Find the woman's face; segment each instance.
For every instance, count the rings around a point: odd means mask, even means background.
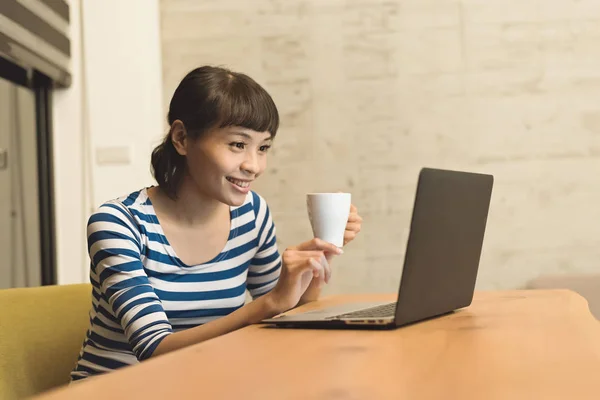
[[[203,134],[197,140],[185,140],[185,150],[189,175],[199,191],[204,195],[231,206],[238,206],[243,204],[254,180],[258,178],[264,171],[267,165],[267,152],[272,143],[272,135],[268,132],[259,132],[237,126],[232,126],[223,128],[214,129]]]

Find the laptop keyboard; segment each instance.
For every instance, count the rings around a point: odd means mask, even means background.
[[[390,317],[394,317],[397,302],[390,303],[381,305],[352,312],[339,315],[333,318],[369,318]]]

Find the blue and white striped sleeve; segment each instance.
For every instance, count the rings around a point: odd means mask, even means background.
[[[258,231],[258,248],[257,252],[251,261],[248,272],[247,287],[252,297],[255,299],[265,294],[274,288],[280,276],[282,264],[276,241],[276,231],[269,208],[265,200],[257,194],[253,192],[253,206],[256,218],[256,224]]]
[[[172,327],[158,297],[154,291],[143,268],[141,253],[142,246],[140,233],[130,213],[120,202],[109,202],[101,206],[90,218],[87,225],[88,247],[92,271],[98,281],[99,288],[109,304],[114,315],[119,321],[136,356],[140,361],[150,357],[160,342],[168,335],[172,333]]]

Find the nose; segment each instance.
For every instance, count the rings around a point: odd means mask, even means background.
[[[258,157],[258,155],[253,152],[247,152],[244,160],[241,166],[241,169],[248,174],[253,175],[257,175],[260,171],[260,167]]]

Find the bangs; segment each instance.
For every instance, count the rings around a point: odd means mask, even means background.
[[[253,81],[241,74],[234,74],[229,82],[229,86],[228,90],[224,90],[221,95],[216,100],[216,106],[219,120],[218,127],[223,128],[229,126],[239,126],[259,132],[267,131],[275,138],[279,125],[279,118],[278,111],[272,98],[265,90]]]

